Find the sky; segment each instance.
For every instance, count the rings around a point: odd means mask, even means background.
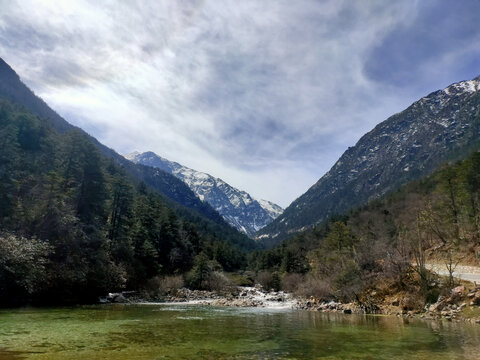
[[[258,198],[266,199],[286,207],[325,174],[345,150],[376,125],[434,90],[480,75],[480,0],[376,0],[222,0],[66,1],[0,0],[0,56],[13,67],[27,85],[68,121],[82,128],[108,146],[123,154],[135,151],[152,151],[165,158],[218,177]]]

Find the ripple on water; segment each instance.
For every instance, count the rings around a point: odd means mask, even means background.
[[[204,317],[194,316],[177,316],[176,319],[185,320],[202,320],[206,319]]]
[[[0,313],[0,360],[78,360],[97,359],[114,360],[169,359],[266,359],[389,359],[410,360],[479,359],[480,339],[480,327],[463,324],[411,321],[390,317],[361,316],[260,308],[218,308],[207,306],[177,305],[142,306],[86,307],[58,309],[32,309],[27,313],[15,310]]]

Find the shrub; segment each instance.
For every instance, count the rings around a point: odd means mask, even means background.
[[[261,271],[263,272],[259,272],[256,278],[256,282],[263,286],[264,289],[269,290],[274,289],[272,290],[277,291],[280,289],[281,283],[280,278],[277,272]]]
[[[243,273],[230,273],[227,275],[232,283],[237,286],[253,286],[254,284],[254,273],[252,272],[247,271]]]
[[[318,277],[310,275],[305,277],[304,281],[299,284],[297,288],[295,295],[305,297],[313,297],[319,300],[327,300],[333,298],[332,291],[330,284],[325,280],[321,279]]]
[[[231,290],[234,285],[233,284],[224,273],[215,271],[211,273],[206,282],[205,287],[207,290],[220,292],[222,291],[226,291]]]
[[[303,283],[304,281],[304,277],[302,274],[294,273],[287,273],[283,278],[281,284],[281,289],[287,292],[294,293],[298,291],[299,285]]]
[[[52,251],[52,247],[44,242],[36,239],[29,239],[8,234],[9,235],[0,235],[0,302],[7,302],[9,297],[31,295],[40,292],[47,281],[47,270],[48,258]]]
[[[363,282],[361,275],[362,275],[358,266],[354,261],[348,261],[343,267],[339,273],[334,278],[334,283],[337,290],[337,293],[342,300],[350,301],[355,298],[355,293],[359,293],[363,289],[365,284]]]
[[[186,283],[189,288],[195,289],[206,290],[207,288],[207,281],[211,275],[213,271],[208,258],[203,252],[196,256],[194,263],[194,266],[190,272],[186,277]]]
[[[151,279],[147,284],[147,290],[151,296],[163,296],[168,294],[173,295],[177,292],[177,290],[184,286],[184,282],[182,276],[178,275],[174,275],[172,276],[164,276],[162,277],[158,276]]]

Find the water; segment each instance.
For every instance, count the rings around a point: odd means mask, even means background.
[[[480,326],[476,325],[401,319],[393,317],[373,316],[363,316],[282,310],[216,308],[194,305],[104,305],[70,308],[0,310],[0,360],[29,359],[69,360],[94,359],[268,359],[480,359]]]

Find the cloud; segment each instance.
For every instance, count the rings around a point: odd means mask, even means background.
[[[153,150],[162,156],[219,177],[257,197],[270,199],[286,206],[323,175],[347,147],[352,145],[376,124],[428,92],[457,80],[475,76],[478,67],[479,31],[474,14],[478,13],[478,3],[466,1],[454,5],[447,1],[420,2],[416,1],[272,1],[195,0],[187,1],[64,1],[60,2],[24,0],[15,2],[0,0],[0,52],[30,86],[68,120],[84,128],[101,141],[120,152]]]
[[[474,68],[480,75],[480,33],[477,19],[480,12],[480,1],[453,2],[449,1],[429,1],[419,3],[411,21],[401,26],[395,31],[390,33],[377,47],[373,48],[365,62],[365,70],[369,77],[379,82],[388,83],[396,87],[408,88],[414,86],[419,86],[424,91],[434,90],[433,86],[440,80],[446,84],[452,79],[456,81],[468,79],[472,74]],[[385,68],[391,68],[396,71],[385,72]]]

